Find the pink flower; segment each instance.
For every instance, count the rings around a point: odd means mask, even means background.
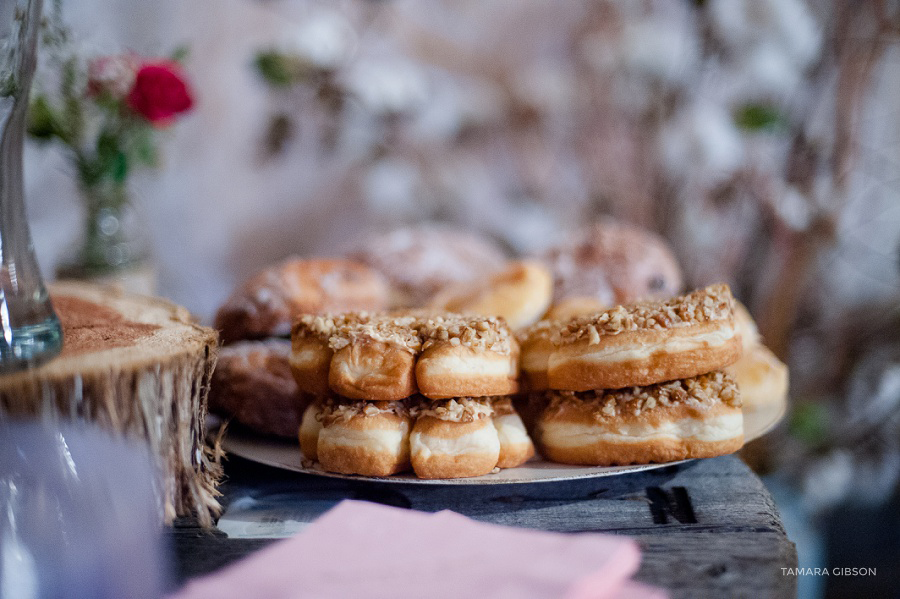
[[[141,63],[139,57],[133,54],[123,54],[98,57],[90,61],[88,65],[88,94],[96,96],[106,93],[117,99],[124,98],[130,91],[135,81],[136,72]]]
[[[136,112],[142,115],[152,123],[158,125],[164,125],[176,115],[187,111],[194,105],[191,92],[177,65],[167,62],[159,63],[144,63],[137,72],[134,84],[126,99],[129,106]]]

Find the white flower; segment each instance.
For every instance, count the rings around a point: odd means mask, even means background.
[[[812,220],[812,208],[807,197],[802,194],[796,187],[787,185],[775,203],[774,207],[781,220],[790,228],[797,231],[803,231],[808,228]]]
[[[744,156],[743,141],[729,114],[722,106],[708,102],[699,102],[685,108],[665,125],[660,135],[660,150],[664,165],[673,177],[684,177],[699,171],[707,180],[718,181],[726,179],[741,166]]]
[[[821,45],[821,29],[801,0],[713,0],[709,6],[712,28],[717,37],[728,46],[746,51],[751,47],[770,43],[775,45],[797,68],[802,69],[810,65],[818,55]]]
[[[372,59],[355,63],[346,75],[346,85],[353,94],[357,96],[363,105],[372,112],[380,114],[398,114],[411,111],[421,106],[429,97],[429,82],[427,76],[421,70],[410,63],[399,59],[392,60],[384,59]]]
[[[408,216],[415,216],[418,211],[417,201],[420,184],[419,174],[416,168],[408,162],[398,159],[385,159],[374,164],[366,174],[363,183],[364,195],[372,213],[377,214],[389,215],[393,219],[401,219]]]
[[[282,44],[285,51],[294,54],[315,67],[325,70],[334,70],[347,62],[355,51],[357,44],[357,35],[349,21],[341,15],[332,11],[323,11],[309,15],[291,34]]]
[[[780,47],[770,43],[764,43],[752,50],[738,68],[738,74],[746,79],[747,92],[755,96],[761,94],[784,96],[796,90],[801,78],[801,72]]]
[[[621,70],[629,74],[649,77],[673,84],[678,82],[686,70],[698,60],[700,54],[697,44],[697,33],[680,19],[673,22],[662,22],[657,18],[649,18],[642,15],[632,17],[623,24],[620,39],[616,39],[605,33],[594,33],[584,38],[580,49],[587,62],[599,73],[615,74]]]
[[[622,37],[622,58],[624,65],[628,70],[653,77],[671,83],[677,82],[685,69],[696,61],[699,53],[696,44],[696,37],[693,32],[668,23],[660,23],[650,20],[641,20],[625,26]]]
[[[108,93],[116,98],[123,98],[130,92],[135,80],[137,71],[140,65],[140,59],[132,54],[122,54],[97,57],[91,60],[88,65],[88,88],[90,92],[95,94]]]

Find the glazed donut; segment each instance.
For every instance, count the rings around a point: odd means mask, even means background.
[[[398,306],[423,306],[438,291],[449,285],[470,282],[485,278],[502,269],[506,260],[501,248],[487,239],[462,230],[440,225],[422,225],[415,227],[398,229],[386,234],[370,237],[348,253],[348,257],[371,266],[386,277],[398,294],[395,299]]]
[[[500,443],[500,451],[497,466],[501,468],[513,468],[521,465],[534,456],[535,451],[533,443],[527,432],[522,419],[515,409],[509,397],[497,398],[492,401],[493,413],[493,424],[496,429]]]
[[[691,458],[711,457],[735,452],[743,445],[743,421],[739,391],[732,378],[723,372],[716,372],[692,378],[644,387],[615,390],[582,392],[550,391],[541,393],[544,405],[536,426],[535,439],[543,456],[552,461],[570,464],[602,466],[668,462]]]
[[[323,403],[321,415],[322,427],[318,435],[316,454],[323,469],[332,472],[370,476],[387,476],[410,469],[410,418],[408,408],[404,402],[376,402],[354,401],[330,398]]]
[[[318,459],[317,448],[319,435],[322,429],[322,399],[317,399],[310,403],[304,412],[298,434],[300,447],[302,453],[307,459],[315,461]]]
[[[420,393],[431,399],[439,399],[470,396],[477,397],[513,394],[518,391],[518,367],[519,349],[518,344],[501,318],[444,314],[420,320],[418,330],[422,340],[422,350],[415,367],[416,381]]]
[[[549,306],[553,290],[552,276],[546,267],[535,261],[526,260],[509,262],[504,270],[487,279],[471,284],[463,284],[451,286],[438,293],[429,304],[436,310],[503,317],[512,329],[519,329],[538,321]]]
[[[244,426],[263,434],[287,437],[295,437],[304,410],[310,398],[299,390],[290,370],[291,343],[287,340],[271,339],[264,341],[243,341],[220,349],[217,364],[211,379],[208,399],[210,411],[229,417]]]
[[[431,406],[424,402],[419,407],[416,420],[409,438],[411,461],[414,472],[419,478],[430,479],[471,477],[490,473],[498,464],[501,448],[498,432],[493,423],[491,402],[487,399],[460,398],[434,402]]]
[[[673,254],[664,240],[652,232],[612,219],[605,219],[571,236],[570,240],[547,251],[543,258],[550,268],[555,279],[554,302],[570,297],[592,297],[607,306],[629,303],[639,300],[668,298],[680,292],[682,285],[682,272]]]
[[[554,350],[549,354],[547,374],[548,387],[552,389],[583,391],[645,385],[694,376],[726,367],[739,359],[742,350],[740,337],[735,328],[732,297],[727,284],[717,284],[668,301],[644,302],[627,306],[619,306],[592,316],[577,318],[552,335]]]
[[[726,369],[735,379],[740,390],[742,401],[745,411],[752,411],[784,401],[787,397],[789,382],[788,368],[764,345],[757,343],[744,351],[742,357],[735,363]]]
[[[292,335],[293,350],[290,363],[300,390],[322,396],[330,392],[353,399],[378,400],[400,400],[419,392],[431,398],[502,395],[517,391],[518,346],[502,319],[448,314],[429,316],[416,312],[402,315],[347,314],[336,316],[303,315],[295,324]]]
[[[381,310],[387,307],[390,297],[390,288],[385,279],[376,271],[363,264],[342,259],[305,259],[293,258],[259,272],[236,289],[215,315],[215,324],[224,345],[242,339],[255,339],[273,336],[284,336],[290,333],[293,318],[303,313],[337,312],[359,310]]]

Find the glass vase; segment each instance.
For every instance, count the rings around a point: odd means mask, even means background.
[[[37,364],[59,353],[62,345],[61,327],[52,306],[36,260],[26,216],[23,188],[23,145],[29,92],[36,64],[37,38],[40,27],[42,2],[38,0],[1,0],[0,5],[0,327],[0,372],[8,372]]]
[[[71,255],[57,270],[57,276],[61,278],[85,280],[102,284],[114,284],[127,291],[145,294],[155,293],[156,274],[150,259],[149,244],[135,212],[127,184],[123,181],[102,180],[96,184],[80,186],[80,193],[85,210],[84,236]]]

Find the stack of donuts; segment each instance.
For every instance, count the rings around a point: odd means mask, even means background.
[[[729,453],[742,446],[742,404],[751,411],[781,404],[787,392],[788,370],[762,343],[749,313],[733,299],[727,285],[716,285],[681,296],[683,275],[672,252],[657,234],[607,218],[575,232],[540,256],[510,261],[498,244],[468,232],[427,224],[362,239],[337,258],[292,258],[260,271],[239,286],[218,310],[215,323],[224,342],[210,390],[210,409],[258,433],[296,439],[298,428],[303,455],[328,471],[381,477],[411,469],[422,478],[469,477],[520,465],[534,453],[531,438],[549,461],[598,466],[668,461]]]
[[[303,456],[316,461],[326,471],[382,477],[412,469],[419,478],[453,478],[477,476],[523,464],[535,451],[509,396],[518,391],[518,344],[502,318],[408,311],[384,314],[355,313],[301,316],[293,327],[290,364],[301,390],[316,397],[305,411],[299,433]]]
[[[734,452],[743,445],[743,421],[739,391],[732,377],[723,370],[738,360],[743,350],[734,315],[734,301],[727,285],[719,284],[668,300],[638,302],[575,318],[566,323],[543,321],[522,333],[523,369],[530,390],[526,410],[539,451],[548,459],[564,463],[601,466],[672,461],[689,458],[708,457]]]
[[[379,310],[387,308],[391,287],[380,273],[363,264],[345,259],[311,259],[291,258],[260,271],[237,288],[218,310],[214,321],[224,345],[219,351],[217,367],[213,373],[209,396],[209,409],[257,432],[268,435],[295,438],[303,412],[311,398],[299,390],[289,367],[290,346],[289,335],[292,323],[297,314],[345,310]]]

